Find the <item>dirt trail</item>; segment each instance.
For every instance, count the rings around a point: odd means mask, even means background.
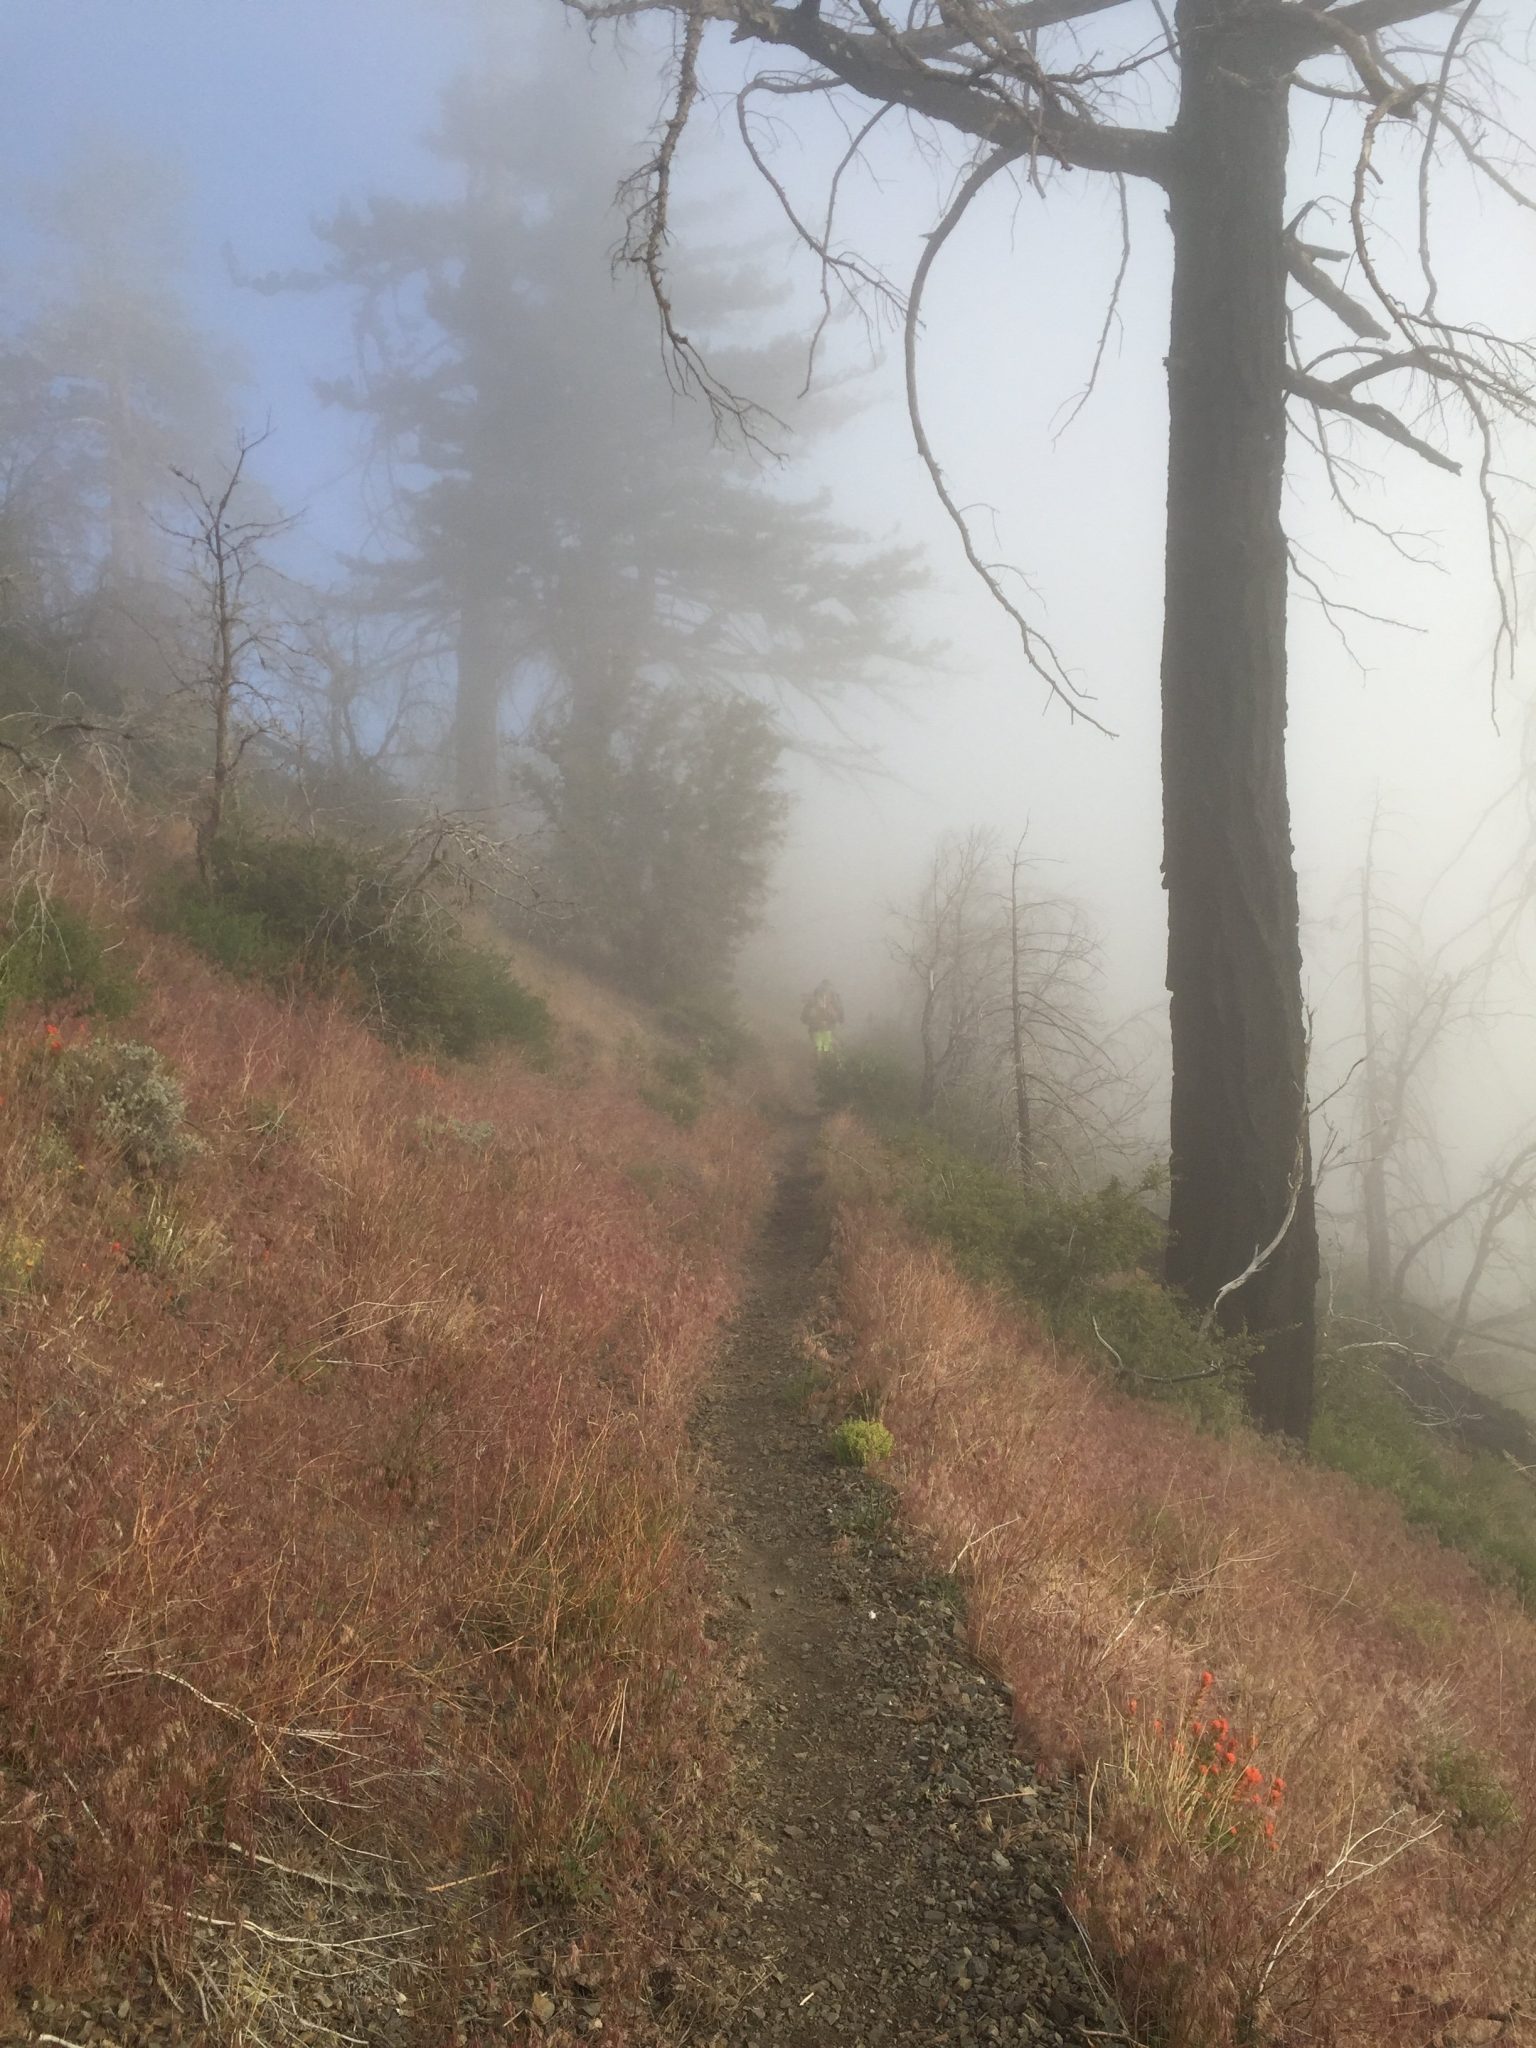
[[[726,2048],[885,2048],[885,2044],[1072,2043],[1118,2037],[1099,2009],[1074,1932],[1058,1900],[1072,1844],[1065,1796],[1039,1783],[1014,1748],[1006,1693],[975,1666],[958,1639],[951,1586],[891,1525],[886,1488],[829,1460],[826,1427],[794,1389],[805,1362],[794,1346],[826,1245],[811,1160],[816,1120],[803,1117],[790,1126],[774,1209],[701,1431],[725,1515],[727,1629],[744,1648],[749,1703],[736,1736],[748,1806],[735,1869],[672,1992],[674,2038]]]

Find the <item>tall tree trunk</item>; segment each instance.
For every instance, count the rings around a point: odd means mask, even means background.
[[[457,636],[453,739],[455,795],[461,809],[493,812],[503,799],[499,770],[499,718],[504,677],[503,651],[495,608],[479,595],[470,594],[463,599]]]
[[[1181,0],[1177,16],[1183,54],[1183,97],[1175,134],[1182,158],[1169,196],[1175,255],[1169,372],[1170,456],[1163,684],[1164,879],[1169,901],[1169,978],[1173,1050],[1169,1280],[1205,1306],[1275,1237],[1295,1199],[1291,1224],[1261,1270],[1223,1303],[1222,1320],[1257,1337],[1250,1405],[1261,1425],[1304,1438],[1312,1415],[1318,1258],[1309,1154],[1297,888],[1292,857],[1285,763],[1287,553],[1280,520],[1286,421],[1284,395],[1286,88],[1279,73],[1257,74],[1241,42],[1242,0]]]

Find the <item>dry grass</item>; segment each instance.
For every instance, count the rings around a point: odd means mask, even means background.
[[[321,1899],[346,1940],[350,1909],[394,1931],[423,2040],[471,1960],[484,1969],[518,1924],[580,1904],[631,1932],[693,1804],[713,1737],[685,1425],[766,1179],[762,1132],[746,1112],[714,1107],[685,1135],[615,1080],[530,1073],[514,1057],[448,1075],[394,1056],[342,1013],[223,981],[170,941],[139,941],[142,1003],[123,1033],[156,1046],[180,1077],[200,1149],[170,1185],[146,1186],[80,1121],[60,1127],[57,1070],[77,1054],[38,1011],[13,1012],[0,1033],[0,2030],[8,1991],[104,1978],[148,1947],[212,1992],[214,2031],[238,2039],[281,1931],[226,1928],[225,1963],[210,1977],[205,1939],[214,1922],[241,1922],[255,1858],[293,1865],[295,1895]]]
[[[909,1233],[878,1198],[879,1162],[869,1143],[847,1124],[834,1128],[836,1341],[846,1389],[869,1397],[897,1441],[891,1475],[945,1567],[959,1566],[978,1650],[1011,1684],[1027,1741],[1080,1776],[1085,1820],[1077,1910],[1138,2038],[1180,2048],[1237,2048],[1237,2043],[1428,2044],[1530,2041],[1536,1833],[1536,1622],[1457,1555],[1413,1533],[1385,1499],[1240,1433],[1217,1439],[1170,1412],[1122,1398],[1084,1364],[1055,1354],[1015,1306],[961,1280],[943,1255]]]

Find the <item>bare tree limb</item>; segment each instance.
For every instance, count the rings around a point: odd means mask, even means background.
[[[917,448],[943,509],[959,534],[966,559],[991,596],[1017,627],[1027,663],[1071,713],[1108,735],[1109,729],[1083,707],[1083,693],[1069,678],[1054,647],[1009,597],[996,570],[981,558],[968,522],[949,487],[929,440],[922,414],[917,373],[917,344],[924,292],[933,262],[977,195],[991,179],[1017,162],[1020,152],[1002,148],[983,158],[962,182],[959,191],[927,240],[915,272],[905,320],[905,364],[908,411]]]
[[[1398,417],[1385,407],[1354,399],[1348,390],[1328,380],[1319,378],[1293,367],[1285,375],[1289,393],[1321,408],[1342,414],[1416,454],[1436,467],[1455,475],[1461,474],[1462,464],[1411,431]]]

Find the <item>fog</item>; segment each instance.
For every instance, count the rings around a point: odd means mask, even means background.
[[[753,653],[710,651],[711,683],[771,707],[789,806],[760,913],[736,952],[736,981],[751,1022],[769,1035],[797,1034],[805,992],[824,975],[841,987],[850,1037],[912,1028],[893,915],[913,902],[943,836],[981,828],[1028,847],[1049,894],[1070,899],[1097,936],[1096,1006],[1107,1030],[1137,1019],[1140,1077],[1127,1150],[1150,1154],[1166,1141],[1166,941],[1159,747],[1170,247],[1159,193],[1131,190],[1129,262],[1094,393],[1067,425],[1094,355],[1122,252],[1115,188],[1085,175],[997,181],[939,255],[928,289],[919,371],[929,437],[986,555],[1027,575],[1029,617],[1045,625],[1101,730],[1049,696],[1021,658],[1018,635],[972,574],[913,447],[892,321],[839,306],[822,341],[811,397],[796,395],[803,355],[820,316],[819,272],[740,146],[733,95],[753,61],[721,32],[706,46],[705,88],[674,169],[676,316],[774,416],[754,450],[715,445],[701,396],[670,391],[643,278],[609,275],[622,218],[594,198],[538,284],[545,308],[570,303],[571,352],[527,350],[523,412],[504,420],[509,502],[527,476],[527,518],[577,521],[560,495],[570,477],[604,472],[612,409],[646,407],[653,437],[789,511],[786,534],[833,523],[827,558],[883,564],[880,607],[833,642],[754,623]],[[428,269],[342,282],[323,225],[378,205],[452,209],[462,169],[440,146],[446,94],[507,74],[562,154],[558,191],[526,199],[528,235],[575,189],[606,194],[649,154],[674,49],[662,20],[590,35],[552,0],[334,0],[211,10],[193,0],[71,0],[66,8],[11,10],[3,39],[16,92],[0,148],[14,204],[0,229],[8,337],[54,375],[78,376],[58,308],[117,307],[137,346],[169,350],[145,472],[113,486],[152,508],[170,464],[213,477],[244,429],[263,501],[292,521],[272,544],[273,575],[364,608],[369,661],[417,662],[401,743],[411,778],[430,784],[448,750],[443,619],[423,600],[362,603],[360,578],[401,557],[406,504],[424,473],[359,399],[379,370],[376,321],[415,374],[433,353]],[[1337,510],[1320,465],[1295,437],[1287,518],[1303,566],[1344,609],[1327,615],[1305,580],[1292,586],[1289,754],[1327,1255],[1338,1269],[1356,1255],[1359,876],[1372,828],[1383,919],[1423,916],[1425,951],[1454,941],[1442,974],[1477,955],[1482,909],[1517,892],[1530,847],[1531,667],[1523,648],[1493,684],[1499,614],[1478,487],[1383,444],[1358,447],[1363,507],[1425,540],[1403,555]],[[1416,1073],[1424,1135],[1403,1217],[1462,1201],[1536,1115],[1527,921],[1516,917],[1477,1002]],[[1536,222],[1452,172],[1436,202],[1445,298],[1501,331],[1531,331]],[[839,241],[904,288],[962,157],[916,151],[905,124],[890,122],[846,183]],[[513,756],[581,665],[568,633],[505,649],[500,735]],[[813,216],[846,137],[830,118],[764,117],[760,131],[787,194]],[[1528,1301],[1524,1210],[1487,1277],[1489,1311]],[[699,678],[704,622],[691,610],[650,655],[659,672]],[[1504,441],[1505,505],[1519,543],[1530,529],[1531,445]],[[1453,1233],[1425,1260],[1424,1289],[1455,1294],[1471,1240]],[[636,336],[632,388],[591,369],[610,322]],[[108,543],[62,521],[76,597]],[[1536,88],[1515,70],[1503,116],[1515,133],[1536,134]],[[1509,1388],[1534,1377],[1506,1350],[1476,1369]],[[552,380],[591,373],[605,386],[554,408]],[[381,691],[358,713],[365,731],[382,735],[397,699]],[[1325,107],[1295,137],[1299,160],[1325,147]],[[708,589],[734,588],[744,570],[732,553]],[[1407,213],[1383,231],[1404,248],[1415,232]],[[1531,584],[1516,556],[1517,609]],[[566,572],[542,561],[541,590]]]

